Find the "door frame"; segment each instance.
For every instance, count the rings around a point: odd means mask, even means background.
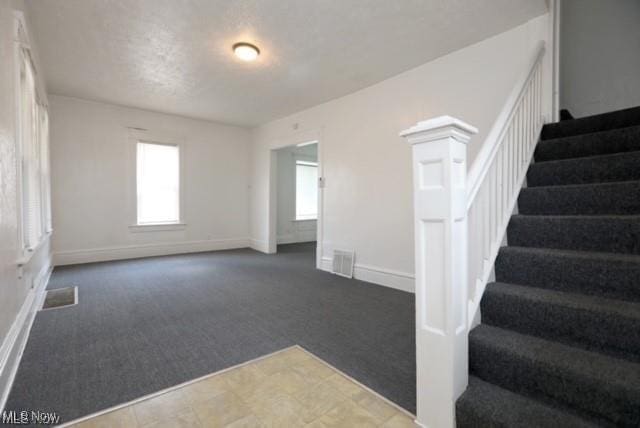
[[[551,20],[552,68],[552,113],[551,118],[552,122],[558,122],[560,119],[560,73],[561,75],[560,64],[561,59],[560,57],[561,19],[561,0],[550,0],[550,5],[549,5]]]
[[[299,144],[313,141],[317,141],[317,148],[318,176],[319,180],[318,185],[318,215],[316,225],[316,267],[320,270],[322,259],[324,219],[324,185],[325,181],[324,172],[322,134],[321,130],[309,130],[307,131],[298,131],[287,137],[277,139],[270,144],[269,157],[268,210],[267,209],[268,221],[267,247],[269,255],[277,252],[277,179],[277,155],[276,151],[283,148],[295,146]]]

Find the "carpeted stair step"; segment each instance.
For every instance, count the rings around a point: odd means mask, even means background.
[[[508,244],[515,246],[605,252],[633,254],[640,254],[640,216],[636,215],[622,216],[611,215],[593,216],[547,216],[513,215],[507,229]]]
[[[622,357],[640,363],[640,303],[609,299],[599,297],[519,285],[496,282],[488,284],[481,302],[482,322],[489,325],[513,330],[521,333],[557,341],[595,351]]]
[[[609,155],[586,157],[535,163],[530,166],[527,172],[527,187],[561,185],[627,181],[640,180],[640,151]]]
[[[579,215],[616,214],[620,215],[629,214],[640,214],[640,181],[604,183],[558,186],[545,186],[522,188],[518,198],[518,210],[520,214],[533,215]]]
[[[495,265],[496,281],[512,283],[569,292],[576,292],[588,295],[595,295],[608,298],[640,302],[640,256],[623,254],[590,252],[509,246],[500,249]]]
[[[636,427],[640,425],[640,364],[551,341],[483,324],[472,330],[469,337],[470,374],[516,393],[553,403],[561,407],[568,406],[593,417],[602,417],[619,426]]]
[[[638,125],[640,125],[640,106],[627,109],[621,110],[595,115],[577,119],[548,124],[543,127],[541,134],[541,139],[544,140],[584,134]]]
[[[498,427],[521,428],[544,428],[558,426],[565,428],[572,428],[601,427],[603,423],[585,419],[554,406],[520,395],[486,382],[474,376],[470,376],[468,388],[458,400],[456,404],[456,428]]]
[[[640,150],[640,125],[631,127],[599,132],[556,139],[542,141],[537,145],[534,157],[537,162],[573,158],[602,155]]]

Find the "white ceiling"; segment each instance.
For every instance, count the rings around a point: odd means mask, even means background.
[[[28,10],[49,92],[222,122],[244,125],[257,125],[355,91],[520,24],[546,11],[545,0],[193,0],[28,0]],[[257,44],[263,53],[255,63],[243,63],[232,56],[231,45],[239,40]]]

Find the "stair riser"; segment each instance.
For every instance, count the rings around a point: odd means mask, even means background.
[[[484,415],[474,409],[468,409],[466,403],[458,404],[456,406],[456,428],[466,428],[489,427],[494,427],[493,421],[490,415]]]
[[[601,384],[592,378],[583,378],[576,374],[555,369],[544,365],[534,363],[535,359],[521,357],[475,341],[472,334],[469,345],[470,371],[475,376],[514,392],[542,399],[552,399],[569,406],[574,407],[588,414],[602,416],[622,426],[633,426],[640,418],[640,395],[632,391],[610,384]]]
[[[640,150],[640,126],[596,133],[552,140],[542,141],[537,145],[534,158],[537,162],[602,155]]]
[[[565,428],[573,428],[602,427],[601,421],[594,421],[586,420],[548,405],[530,399],[482,381],[470,375],[468,388],[456,403],[456,428],[471,427],[497,427],[524,428],[548,426],[561,426]],[[505,407],[504,403],[509,403],[509,408]]]
[[[594,157],[551,162],[533,163],[527,173],[527,183],[528,187],[580,184],[614,182],[640,180],[640,152],[630,152],[623,155],[617,155],[606,157]]]
[[[583,134],[603,131],[632,126],[636,125],[640,125],[640,108],[636,107],[620,111],[612,112],[590,117],[562,122],[545,125],[542,130],[541,139],[545,140]]]
[[[640,318],[624,317],[618,314],[565,306],[524,298],[514,295],[499,293],[488,289],[483,296],[481,306],[482,322],[486,324],[565,343],[569,345],[578,346],[595,351],[636,360],[640,357]]]
[[[621,215],[640,214],[640,182],[631,182],[588,186],[554,187],[534,187],[522,189],[518,199],[519,213],[531,215],[597,215],[602,214]]]
[[[640,285],[637,280],[640,276],[640,262],[603,260],[567,256],[562,257],[546,254],[522,253],[503,248],[498,255],[495,266],[496,280],[502,282],[533,286],[569,292],[573,292],[632,301],[640,301]]]
[[[512,217],[508,227],[508,245],[529,247],[575,250],[635,254],[640,254],[640,220],[635,217],[607,217],[603,218],[555,217]]]

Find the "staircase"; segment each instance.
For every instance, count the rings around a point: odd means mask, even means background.
[[[527,187],[521,190],[518,200],[518,214],[512,217],[507,230],[508,246],[501,248],[495,264],[496,282],[488,284],[481,301],[482,324],[469,333],[469,386],[456,404],[456,419],[458,427],[556,427],[613,426],[640,427],[640,107],[589,117],[545,125],[535,152],[535,161],[527,172]]]

